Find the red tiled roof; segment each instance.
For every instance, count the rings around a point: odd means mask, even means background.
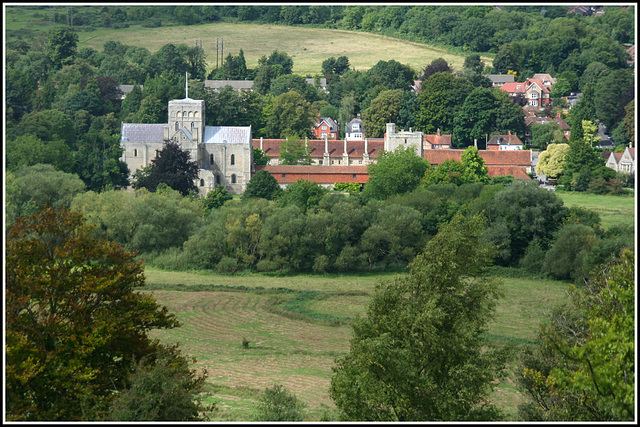
[[[518,179],[531,179],[527,173],[525,168],[521,166],[498,166],[488,165],[487,168],[489,177],[511,175]]]
[[[483,150],[479,150],[478,153],[485,161],[486,166],[519,166],[526,167],[531,165],[531,155],[529,150],[516,150],[512,151],[508,150],[501,151]],[[451,159],[459,161],[464,150],[460,149],[444,149],[440,150],[424,150],[424,158],[428,160],[430,164],[435,165],[440,164],[446,160]]]
[[[427,142],[432,145],[446,145],[451,146],[451,139],[452,135],[448,134],[450,135],[425,135],[424,137],[426,141]]]
[[[629,150],[631,155],[634,160],[635,160],[635,147],[630,147]]]
[[[335,166],[313,165],[281,165],[277,166],[255,166],[255,172],[264,169],[271,173],[279,183],[294,183],[301,179],[322,184],[345,183],[351,182],[364,183],[368,180],[367,166]]]
[[[549,89],[538,79],[529,78],[524,82],[508,82],[504,84],[499,88],[509,93],[524,93],[531,85],[535,83],[539,87],[543,93],[549,93]]]
[[[279,157],[279,152],[283,139],[263,139],[263,151],[272,158]],[[325,150],[325,143],[324,139],[312,139],[307,141],[311,158],[323,158]],[[342,158],[344,151],[344,140],[329,140],[326,141],[330,158]],[[365,145],[365,140],[352,140],[347,142],[347,151],[350,157],[363,157]],[[367,148],[369,155],[374,158],[378,156],[384,145],[383,139],[367,139]],[[252,139],[253,148],[260,148],[260,139]]]
[[[523,145],[522,141],[521,141],[517,135],[513,134],[509,134],[507,135],[494,135],[487,143],[487,145],[500,145],[498,142],[498,138],[502,138],[502,144],[515,145]]]

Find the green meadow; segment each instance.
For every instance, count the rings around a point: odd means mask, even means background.
[[[156,299],[178,317],[183,326],[169,331],[153,331],[153,336],[167,343],[179,343],[183,351],[197,359],[196,367],[208,370],[208,388],[218,409],[211,417],[218,421],[249,421],[253,419],[260,394],[267,387],[277,384],[284,385],[307,405],[307,421],[333,419],[335,408],[328,393],[335,358],[348,352],[351,333],[350,323],[359,315],[364,315],[377,282],[392,280],[397,274],[386,273],[359,276],[307,275],[282,277],[253,274],[230,276],[192,272],[167,272],[147,268],[145,272],[148,284],[144,292],[152,292]],[[504,294],[497,308],[495,317],[486,334],[488,339],[516,345],[535,343],[538,324],[543,321],[545,312],[553,305],[566,299],[564,282],[526,278],[497,277],[502,281]],[[516,406],[524,399],[515,387],[511,378],[495,390],[494,399],[510,418],[515,417]],[[243,347],[243,341],[249,341],[248,347]]]
[[[580,192],[574,192],[558,191],[556,193],[563,201],[566,206],[580,206],[597,212],[601,218],[603,228],[607,229],[615,225],[626,224],[635,225],[635,197],[631,195],[627,196],[603,195],[599,195]]]

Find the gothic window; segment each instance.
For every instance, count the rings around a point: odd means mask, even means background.
[[[204,179],[200,179],[200,185],[202,188],[205,184],[205,183]]]
[[[194,117],[197,117],[195,118],[199,117],[199,113],[197,111],[194,113]]]
[[[235,165],[235,156],[236,155],[232,154],[230,159],[230,163],[231,165]]]
[[[232,183],[235,184],[236,182],[236,175],[234,174],[232,174],[231,179]]]
[[[210,154],[210,164],[213,165],[214,161],[214,155],[212,154]]]

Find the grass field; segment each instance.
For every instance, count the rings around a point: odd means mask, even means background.
[[[331,416],[335,408],[328,393],[335,357],[348,352],[351,333],[350,322],[364,312],[377,282],[394,278],[394,274],[354,276],[308,276],[280,277],[251,274],[239,276],[226,276],[214,274],[169,272],[146,269],[148,287],[145,292],[152,292],[159,303],[167,306],[183,324],[180,328],[167,331],[154,331],[152,335],[168,343],[179,342],[185,352],[197,358],[197,366],[209,370],[208,386],[219,409],[211,418],[218,421],[252,421],[260,394],[267,387],[281,383],[307,404],[307,419],[315,421]],[[495,321],[491,324],[487,334],[490,339],[521,344],[535,340],[538,323],[544,319],[543,312],[565,298],[566,283],[546,280],[502,278],[505,294],[497,309]],[[510,379],[495,390],[494,399],[512,418],[522,398]],[[249,341],[249,348],[242,347],[243,338]]]
[[[394,60],[410,66],[418,72],[436,58],[442,57],[456,70],[461,70],[465,56],[449,53],[442,49],[389,37],[369,33],[339,30],[282,26],[269,24],[262,25],[258,24],[221,22],[217,23],[188,26],[171,26],[147,29],[137,25],[121,29],[99,28],[92,32],[80,31],[78,48],[91,47],[101,51],[108,40],[118,41],[124,44],[145,47],[154,52],[166,43],[194,45],[195,40],[201,40],[207,57],[208,71],[216,67],[216,38],[224,45],[224,58],[229,54],[237,55],[242,48],[248,68],[256,68],[260,57],[267,56],[275,50],[288,53],[294,61],[293,72],[302,76],[321,74],[321,63],[329,57],[347,56],[353,69],[366,70],[381,60]],[[5,21],[8,42],[20,35],[28,41],[38,35],[44,34],[51,26],[50,16],[53,10],[36,10],[32,7],[8,7]],[[492,62],[492,58],[483,57],[483,61],[489,66]],[[58,12],[64,18],[65,8],[60,6]]]
[[[579,192],[556,191],[556,193],[563,201],[566,206],[580,206],[597,212],[601,217],[603,228],[607,229],[614,225],[623,224],[635,225],[635,214],[636,210],[635,203],[635,197],[627,196],[599,195]]]

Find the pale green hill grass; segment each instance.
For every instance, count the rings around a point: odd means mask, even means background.
[[[221,45],[223,40],[225,58],[228,54],[237,55],[242,48],[248,68],[256,68],[260,57],[269,55],[275,50],[286,52],[294,61],[293,73],[301,75],[311,75],[320,74],[322,62],[330,57],[348,56],[353,69],[367,70],[381,60],[394,60],[410,66],[418,72],[436,58],[442,57],[456,70],[461,70],[465,57],[425,45],[368,33],[338,30],[238,23],[216,23],[200,25],[151,28],[143,28],[135,26],[124,29],[101,29],[88,33],[80,33],[79,47],[91,47],[100,51],[108,40],[118,41],[127,45],[141,46],[155,52],[166,43],[194,45],[195,40],[201,40],[207,57],[208,70],[216,67],[216,38]],[[492,62],[491,58],[483,57],[484,62],[488,65]]]

